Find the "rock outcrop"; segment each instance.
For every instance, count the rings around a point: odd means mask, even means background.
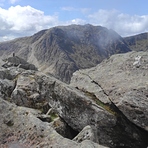
[[[130,51],[129,46],[125,43],[124,39],[115,32],[104,27],[99,26],[85,25],[71,25],[69,26],[60,26],[52,28],[47,30],[43,30],[29,37],[21,38],[6,42],[0,43],[0,56],[4,58],[9,56],[13,53],[29,62],[34,64],[40,71],[44,71],[45,73],[50,74],[63,81],[68,83],[73,73],[74,72],[79,69],[95,66],[99,63],[104,59],[109,57],[114,54],[119,53],[124,53]]]
[[[4,131],[10,124],[10,130],[14,133],[16,127],[22,127],[24,132],[26,127],[30,127],[21,135],[20,141],[25,138],[27,139],[29,135],[27,133],[28,129],[33,129],[34,125],[33,120],[35,120],[36,126],[47,128],[42,131],[48,131],[48,134],[45,132],[42,137],[47,137],[39,142],[40,144],[43,143],[45,144],[47,139],[50,141],[47,142],[56,143],[54,147],[58,147],[60,142],[61,147],[72,147],[71,144],[73,144],[77,147],[83,147],[87,146],[90,147],[97,146],[99,145],[92,142],[100,143],[99,144],[113,148],[124,147],[133,147],[137,148],[141,147],[145,148],[148,146],[147,141],[148,133],[143,129],[134,124],[132,120],[127,116],[123,110],[123,114],[120,110],[120,106],[114,101],[117,100],[118,96],[114,97],[114,100],[108,96],[109,89],[103,89],[105,84],[102,82],[106,82],[107,87],[112,86],[110,82],[110,86],[105,79],[101,79],[101,84],[93,77],[89,73],[85,74],[85,69],[83,74],[87,79],[88,83],[84,83],[82,78],[79,79],[79,73],[72,81],[71,86],[64,83],[58,80],[51,76],[48,76],[38,71],[27,70],[15,67],[11,68],[6,68],[8,76],[13,76],[9,80],[5,74],[5,78],[1,77],[1,82],[3,82],[8,79],[10,83],[2,83],[6,87],[0,87],[1,96],[2,98],[19,106],[21,106],[38,109],[47,116],[38,116],[37,115],[35,119],[31,114],[31,117],[27,118],[30,113],[22,114],[20,120],[18,115],[20,111],[16,112],[16,111],[8,107],[3,107],[3,104],[10,104],[5,101],[2,101],[0,109],[3,110],[1,115],[5,116],[4,112],[6,113],[9,112],[8,117],[5,122],[3,116],[0,121],[5,123],[4,128],[1,124]],[[66,144],[64,138],[60,136],[59,139],[55,135],[56,132],[51,130],[46,124],[52,120],[53,116],[55,117],[55,115],[62,119],[70,129],[72,136],[69,138],[78,142],[74,142],[67,140],[68,144]],[[119,63],[115,55],[109,61],[110,65],[113,61],[117,64],[116,67],[121,64],[123,69],[124,66],[130,67],[134,72],[138,67],[133,68],[133,65],[128,64],[128,59],[125,64],[120,58],[125,57],[135,56],[137,54],[130,53],[126,55],[118,55],[118,57],[123,62]],[[60,130],[63,124],[57,121],[54,124],[50,123],[48,124],[52,127],[61,126],[56,128],[59,133],[65,133]],[[89,126],[90,127],[89,134],[83,132],[75,138],[76,134],[82,131],[82,129]],[[141,63],[144,70],[146,60],[143,52],[141,55],[144,61]],[[97,92],[97,87],[99,94],[89,90],[89,83],[91,83],[95,86],[94,90],[90,84],[91,89],[95,91]],[[11,84],[12,86],[9,93],[3,93]],[[103,67],[109,62],[104,62],[99,66]],[[14,119],[18,118],[19,122],[14,123]],[[23,127],[24,120],[25,120],[27,126]],[[10,118],[11,111],[14,115]],[[130,60],[131,64],[133,64],[134,60]],[[125,107],[123,103],[123,108],[127,107],[128,101]],[[50,114],[51,110],[56,114]],[[122,90],[120,93],[126,94]],[[42,133],[42,132],[34,134],[37,135]],[[93,142],[88,140],[89,137]],[[94,69],[91,74],[96,71]],[[3,108],[7,108],[6,112]],[[136,118],[140,122],[140,118]],[[5,138],[1,138],[3,142]],[[82,141],[80,144],[76,143]],[[114,86],[116,84],[114,80]],[[80,85],[77,85],[79,81]],[[86,84],[82,87],[82,84]],[[132,88],[134,84],[130,86]],[[43,122],[45,124],[39,124]],[[6,134],[0,136],[6,136]],[[81,138],[83,134],[84,138]],[[127,93],[129,91],[124,91]],[[138,108],[133,108],[136,110]],[[22,137],[24,135],[27,137]],[[111,79],[107,80],[111,81]],[[21,107],[17,107],[18,109]]]
[[[72,128],[63,120],[59,120],[57,112],[55,112],[55,108],[49,105],[50,103],[50,96],[53,90],[53,84],[57,80],[51,77],[50,78],[40,72],[32,70],[28,70],[18,67],[17,68],[13,63],[12,67],[1,67],[0,72],[0,130],[1,128],[0,137],[0,148],[10,147],[31,148],[38,147],[47,148],[51,147],[58,148],[58,147],[63,148],[70,148],[68,147],[77,148],[82,148],[86,147],[93,148],[105,148],[105,147],[93,142],[91,138],[85,138],[79,143],[70,139],[74,138],[75,134],[73,134]],[[61,130],[65,130],[66,133],[62,134]],[[62,122],[64,125],[64,127],[61,126]],[[62,129],[59,131],[60,128],[64,128]],[[60,134],[56,133],[59,132]]]
[[[81,143],[77,143],[71,140],[65,138],[60,135],[51,127],[49,123],[45,122],[43,122],[39,119],[37,117],[39,113],[40,115],[40,111],[35,110],[28,108],[23,107],[19,107],[4,100],[0,98],[0,130],[1,128],[0,137],[0,147],[3,148],[7,148],[5,147],[12,148],[32,148],[36,147],[41,148],[52,148],[50,147],[57,148],[70,148],[68,147],[75,148],[106,148],[103,146],[101,146],[89,140],[90,141],[84,141]]]
[[[37,68],[35,67],[36,66],[27,62],[23,59],[19,57],[15,56],[11,57],[7,58],[9,59],[4,59],[4,63],[5,62],[2,66],[2,67],[7,68],[15,66],[15,67],[22,68],[26,70],[37,70]]]
[[[103,61],[101,64],[93,68],[84,70],[80,70],[74,73],[72,78],[71,85],[81,90],[90,92],[97,96],[102,102],[107,103],[111,101],[111,102],[115,104],[122,113],[133,123],[147,131],[148,131],[148,108],[147,110],[148,102],[148,72],[147,74],[148,68],[148,53],[146,52],[129,52],[131,53],[115,55],[113,56],[108,60]],[[135,58],[137,61],[137,56],[141,57],[139,61],[139,63],[135,64]]]

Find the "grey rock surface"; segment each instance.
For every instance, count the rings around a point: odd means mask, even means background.
[[[92,129],[88,124],[87,126],[82,129],[82,131],[72,140],[79,142],[83,142],[81,141],[88,140],[95,141],[95,139],[94,134]]]
[[[102,63],[97,66],[93,68],[84,70],[80,70],[74,73],[71,81],[71,85],[80,89],[81,89],[94,93],[96,96],[100,98],[100,100],[104,102],[108,102],[108,98],[118,107],[129,120],[139,126],[148,131],[148,52],[129,52],[131,53],[115,55],[113,56],[109,59],[102,62]],[[140,65],[134,65],[135,59],[137,56],[141,56]]]
[[[95,95],[95,92],[92,92],[85,88],[82,89],[77,86],[71,86],[64,83],[58,80],[53,77],[42,73],[43,72],[21,69],[21,71],[18,67],[9,68],[9,72],[11,75],[11,69],[14,76],[14,72],[15,70],[16,76],[10,80],[15,84],[13,89],[10,94],[6,94],[3,98],[4,99],[21,106],[38,109],[47,116],[38,116],[38,120],[41,120],[46,123],[50,121],[50,117],[48,117],[48,109],[51,107],[54,112],[74,131],[78,133],[82,131],[82,129],[88,125],[90,126],[95,137],[93,142],[99,143],[99,144],[113,148],[124,146],[127,147],[133,147],[137,148],[141,147],[146,148],[148,144],[147,145],[147,141],[148,133],[135,125],[118,109],[116,105],[107,95],[107,91],[103,90],[101,85],[99,85],[99,91],[101,95],[106,97],[104,102],[102,98],[103,97],[99,97],[99,93]],[[91,89],[96,88],[97,82],[92,79],[92,83],[95,84]],[[6,121],[9,125],[13,125],[14,120]],[[68,144],[64,146],[64,140],[62,141],[59,140],[62,146],[68,147]],[[6,76],[5,79],[1,79],[1,82],[8,78]],[[85,146],[85,141],[80,144]],[[42,108],[48,105],[47,109]],[[14,118],[13,115],[10,119]],[[12,83],[8,83],[8,87],[9,85]],[[49,125],[53,127],[51,123]],[[26,124],[28,125],[30,121]],[[87,77],[87,81],[89,80]],[[26,121],[30,119],[26,119]],[[59,126],[59,128],[63,126]]]
[[[32,74],[33,73],[29,72],[24,71],[26,72],[21,73],[17,78],[16,86],[11,96],[11,102],[13,102],[18,105],[23,106],[31,107],[33,108],[37,108],[37,106],[40,102],[40,106],[39,109],[42,109],[43,103],[48,102],[49,102],[50,106],[56,111],[61,118],[63,118],[66,123],[75,130],[79,132],[87,125],[92,124],[94,128],[98,126],[103,126],[105,126],[107,131],[103,131],[102,136],[106,135],[109,130],[110,132],[110,128],[116,125],[116,117],[110,113],[109,113],[101,107],[97,105],[86,95],[80,92],[76,89],[69,87],[68,85],[61,82],[52,77],[47,76],[40,72],[36,72]],[[105,143],[108,139],[102,139]],[[33,97],[34,95],[38,93],[37,97]],[[99,125],[96,122],[100,121]],[[105,118],[107,120],[102,120]],[[98,140],[97,138],[96,143]],[[100,138],[101,139],[101,135]]]
[[[36,117],[40,114],[40,111],[39,111],[32,109],[23,107],[19,107],[4,100],[0,98],[0,130],[1,128],[0,137],[0,147],[3,148],[7,148],[5,147],[12,148],[32,148],[36,147],[41,148],[70,148],[68,147],[75,148],[80,148],[84,147],[89,148],[106,148],[103,146],[101,146],[92,142],[93,141],[83,141],[83,142],[79,144],[71,140],[64,138],[55,131],[47,122],[43,122]]]
[[[11,57],[7,58],[9,59],[4,59],[5,63],[1,66],[6,68],[14,66],[17,67],[22,68],[26,70],[37,70],[37,68],[35,67],[36,66],[27,62],[23,59],[19,57],[15,56]]]

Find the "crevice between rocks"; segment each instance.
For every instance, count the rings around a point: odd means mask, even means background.
[[[109,95],[108,95],[100,84],[93,80],[92,79],[92,83],[94,83],[100,87],[105,95],[108,96],[109,101],[110,100],[112,108],[114,108],[114,109],[118,114],[115,115],[119,116],[117,115],[123,116],[121,117],[129,122],[129,124],[131,124],[136,127],[144,133],[147,133],[147,137],[148,136],[148,132],[146,131],[142,128],[138,126],[129,120],[123,113],[112,101],[109,97]],[[147,138],[146,141],[148,140]],[[90,78],[91,78],[91,77],[90,76]]]
[[[79,131],[75,130],[70,126],[68,124],[61,116],[60,118],[56,112],[54,112],[54,111],[51,107],[47,112],[46,114],[42,113],[42,114],[37,116],[37,118],[41,120],[43,122],[47,122],[51,124],[51,125],[55,130],[55,131],[65,138],[67,138],[71,140],[79,134]]]
[[[60,131],[59,133],[57,129],[57,131],[58,133],[62,135],[62,136],[71,140],[79,134],[79,131],[75,130],[64,121],[66,125],[65,134],[60,133]]]
[[[141,140],[139,142],[139,143],[143,143],[143,148],[146,148],[148,145],[148,141],[147,136],[148,138],[148,132],[143,129],[140,127],[136,125],[127,118],[118,108],[110,99],[111,103],[110,104],[106,104],[102,102],[97,98],[95,94],[82,90],[80,91],[83,91],[85,95],[86,95],[94,101],[95,101],[95,103],[103,108],[108,112],[115,116],[117,118],[117,122],[113,132],[111,136],[113,137],[113,141],[116,141],[116,136],[119,135],[121,136],[117,137],[121,139],[119,140],[124,142],[122,143],[126,143],[129,145],[128,143],[134,143],[137,138],[139,139],[138,137],[141,137]],[[126,139],[127,135],[131,134],[127,140],[127,137]],[[118,148],[120,144],[118,145],[117,143],[117,148]],[[127,146],[124,144],[124,148],[125,147]]]
[[[130,145],[130,143],[134,143],[136,139],[140,137],[140,141],[136,142],[139,143],[143,143],[143,148],[147,148],[148,144],[148,132],[146,131],[142,128],[138,126],[129,120],[111,100],[108,95],[100,84],[93,80],[89,75],[85,74],[83,74],[89,77],[92,83],[96,84],[108,98],[110,102],[111,103],[104,103],[97,98],[95,94],[91,92],[87,91],[83,89],[79,89],[77,86],[77,90],[78,89],[81,91],[92,100],[99,106],[100,106],[106,110],[108,112],[116,116],[117,120],[116,126],[114,127],[114,131],[111,136],[113,137],[113,141],[117,141],[114,138],[118,133],[120,141],[123,141],[124,145],[125,146],[121,146],[117,144],[117,148],[120,147],[126,147],[126,144],[124,143],[127,143],[127,145]],[[132,135],[128,136],[129,138],[127,139],[127,134],[131,134]],[[137,147],[138,148],[138,144]]]

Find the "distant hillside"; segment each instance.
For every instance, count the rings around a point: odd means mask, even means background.
[[[124,39],[129,46],[130,48],[131,49],[135,51],[148,51],[148,33],[141,33],[143,34],[134,35],[136,36],[125,37]]]
[[[118,35],[115,31],[106,29],[108,28],[98,26],[94,26],[87,24],[89,25],[78,25],[60,26],[52,28],[47,30],[43,30],[29,37],[20,38],[10,41],[0,43],[0,57],[5,58],[10,55],[14,52],[18,56],[37,66],[39,70],[53,75],[59,79],[65,82],[69,82],[73,73],[74,72],[79,69],[92,67],[97,65],[99,63],[104,59],[109,57],[114,54],[120,53],[124,53],[130,51],[130,49],[127,44],[122,37]]]

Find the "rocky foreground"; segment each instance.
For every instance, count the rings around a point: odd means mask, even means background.
[[[11,57],[11,60],[7,59],[5,61],[1,61],[0,76],[0,147],[5,148],[15,147],[22,148],[34,147],[43,148],[67,148],[71,147],[76,148],[101,148],[105,147],[117,148],[121,147],[132,148],[147,148],[148,144],[148,90],[148,52],[131,52],[125,54],[115,55],[106,60],[96,67],[84,70],[80,70],[74,73],[70,85],[68,85],[58,80],[51,76],[48,76],[39,71],[33,66],[24,66],[24,62],[20,67],[19,61],[23,61],[18,57]],[[141,58],[137,58],[138,55]]]

